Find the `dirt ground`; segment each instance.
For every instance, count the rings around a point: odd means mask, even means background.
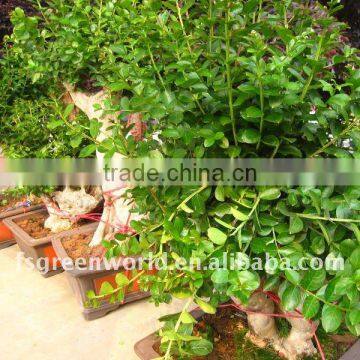
[[[23,262],[18,265],[17,260],[20,249],[15,245],[0,251],[0,317],[1,321],[0,332],[0,360],[11,360],[27,359],[36,360],[62,360],[66,359],[79,360],[138,360],[133,349],[135,343],[158,329],[161,325],[156,319],[167,314],[179,312],[183,305],[182,301],[175,301],[169,305],[163,305],[156,307],[146,299],[126,305],[102,318],[92,321],[84,321],[81,311],[81,306],[78,304],[64,273],[45,279],[35,270],[29,270]]]

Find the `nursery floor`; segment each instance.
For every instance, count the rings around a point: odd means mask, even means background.
[[[38,273],[23,267],[17,269],[16,258],[19,249],[16,245],[0,251],[0,360],[20,360],[24,359],[39,360],[62,360],[66,359],[77,360],[134,360],[138,359],[133,350],[134,343],[153,332],[159,327],[157,320],[160,316],[178,311],[181,307],[181,302],[176,302],[168,306],[156,307],[145,300],[127,305],[107,315],[106,317],[89,322],[84,320],[81,314],[79,306],[68,284],[64,272],[46,280]]]

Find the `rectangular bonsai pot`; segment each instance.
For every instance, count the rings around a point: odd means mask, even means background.
[[[42,275],[46,278],[57,274],[63,271],[61,264],[57,257],[51,242],[52,239],[66,234],[70,234],[79,229],[72,229],[58,233],[52,233],[45,237],[36,239],[32,237],[21,228],[16,222],[33,216],[39,214],[48,214],[47,209],[40,209],[29,213],[16,215],[5,219],[4,222],[14,235],[16,241],[21,250],[24,252],[26,258],[29,258],[33,264],[37,264],[42,259],[48,259],[49,265],[49,271],[45,273],[41,272]],[[82,228],[90,226],[92,224],[82,225]]]
[[[134,350],[139,359],[144,360],[151,360],[159,358],[160,354],[155,350],[160,343],[159,337],[156,332],[144,338],[135,344]],[[359,340],[350,348],[349,348],[345,354],[343,354],[339,360],[355,360],[360,359],[360,340]],[[195,319],[199,320],[204,314],[201,310],[195,310],[190,313]]]
[[[0,249],[3,249],[10,246],[15,244],[16,242],[13,234],[9,228],[4,224],[3,220],[6,218],[14,216],[20,214],[28,213],[42,208],[44,206],[40,205],[34,205],[36,206],[25,207],[12,210],[6,212],[0,213]]]
[[[103,317],[110,312],[117,309],[127,303],[135,301],[149,297],[149,292],[140,291],[138,282],[136,281],[132,284],[131,288],[126,289],[124,300],[120,302],[111,303],[106,299],[101,300],[100,306],[96,308],[89,307],[88,304],[87,292],[92,291],[98,295],[103,282],[109,282],[115,289],[116,285],[115,278],[118,273],[122,273],[131,280],[131,271],[126,270],[122,265],[122,259],[118,259],[119,266],[105,268],[104,264],[101,262],[99,267],[92,269],[85,266],[82,268],[67,268],[64,263],[70,259],[61,241],[68,235],[80,234],[92,234],[96,231],[97,224],[93,224],[86,228],[74,230],[73,234],[64,234],[59,237],[53,238],[52,243],[58,257],[64,265],[64,269],[69,282],[82,309],[83,316],[87,320],[92,320]],[[136,262],[138,258],[134,257]]]

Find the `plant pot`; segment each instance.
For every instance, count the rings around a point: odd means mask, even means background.
[[[160,339],[156,332],[149,335],[138,342],[134,345],[134,350],[139,359],[144,360],[152,360],[160,357],[161,356],[156,350],[160,343]],[[353,360],[360,359],[360,340],[359,340],[342,355],[339,360]],[[200,320],[205,314],[200,310],[195,310],[190,313],[196,320]]]
[[[340,359],[341,360],[355,360],[360,358],[360,340],[358,340]]]
[[[127,303],[139,300],[144,298],[149,297],[149,292],[140,291],[138,281],[135,281],[130,288],[126,289],[124,300],[121,302],[110,303],[108,299],[101,300],[100,306],[96,308],[92,308],[87,305],[88,301],[87,292],[92,291],[98,295],[103,282],[109,282],[116,288],[115,278],[118,273],[122,273],[131,280],[131,271],[126,270],[123,266],[123,260],[119,259],[116,266],[107,267],[101,262],[99,267],[95,269],[90,269],[85,266],[82,268],[74,268],[68,269],[66,265],[64,269],[69,282],[82,309],[83,316],[87,320],[92,320],[103,317],[110,312],[117,309]],[[52,241],[56,254],[63,264],[65,264],[65,259],[69,259],[69,255],[63,245],[62,240],[67,237],[64,233],[62,236],[54,238]],[[87,228],[75,230],[71,235],[77,234],[88,235],[92,234],[96,231],[97,223]],[[134,256],[135,262],[137,260]]]
[[[34,205],[36,206],[25,207],[5,212],[1,213],[0,214],[0,249],[3,249],[10,246],[15,244],[16,242],[13,234],[11,231],[2,220],[14,216],[21,214],[28,213],[42,208],[44,206],[40,205]]]
[[[42,275],[47,278],[63,271],[61,264],[57,257],[51,242],[52,239],[76,231],[72,229],[58,233],[52,233],[46,236],[39,238],[35,238],[31,236],[18,225],[17,222],[24,220],[30,219],[38,215],[47,215],[48,213],[46,209],[39,209],[41,210],[32,211],[31,213],[21,214],[4,219],[5,226],[6,225],[14,235],[15,240],[20,248],[23,252],[26,258],[29,258],[34,265],[38,264],[42,261],[48,261],[49,265],[49,268],[47,272],[41,272]],[[87,224],[80,227],[87,227],[91,224]]]
[[[156,331],[136,343],[134,346],[134,350],[137,356],[142,360],[152,360],[160,357],[161,355],[155,350],[160,341],[159,337]],[[200,310],[194,310],[190,313],[196,320],[200,320],[204,314],[204,312]]]

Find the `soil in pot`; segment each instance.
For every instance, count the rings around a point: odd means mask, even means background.
[[[28,199],[29,200],[26,196],[14,197],[2,195],[0,195],[0,214],[7,213],[5,212],[11,211],[18,208],[21,203],[25,203]],[[31,197],[31,205],[37,205],[41,203],[41,199],[35,197]],[[26,209],[25,206],[24,209]]]
[[[205,314],[195,327],[194,335],[199,335],[212,341],[214,345],[214,349],[212,353],[206,356],[200,357],[193,357],[192,360],[284,360],[272,347],[250,334],[247,324],[246,317],[243,312],[230,308],[220,308],[215,315],[211,315]],[[355,343],[357,339],[350,335],[341,335],[336,338],[319,329],[317,335],[325,354],[327,360],[337,360]],[[276,320],[280,331],[280,336],[286,337],[290,330],[290,325],[286,320],[281,318]],[[160,342],[153,347],[157,353],[162,354],[164,349],[160,348]],[[305,360],[321,360],[320,354],[315,356],[305,358]]]
[[[107,250],[101,245],[94,247],[90,247],[89,244],[92,239],[93,234],[76,234],[71,236],[67,237],[62,240],[62,244],[68,256],[74,261],[79,258],[87,259],[86,260],[88,263],[91,258],[102,258]]]
[[[32,196],[30,200],[27,196],[12,196],[8,195],[0,194],[0,219],[6,218],[12,216],[17,213],[26,212],[32,209],[29,207],[24,205],[29,199],[30,201],[29,205],[37,205],[41,203],[40,199]],[[14,235],[6,225],[0,220],[0,249],[15,244]]]
[[[21,200],[13,198],[9,199],[0,196],[0,213],[2,213],[8,211],[16,206]]]
[[[44,227],[44,221],[48,218],[48,214],[44,213],[39,213],[32,216],[33,217],[17,220],[14,222],[25,231],[29,235],[35,239],[38,239],[46,237],[52,234],[51,230]],[[74,229],[84,225],[90,221],[85,220],[81,220],[81,221],[73,225]]]

